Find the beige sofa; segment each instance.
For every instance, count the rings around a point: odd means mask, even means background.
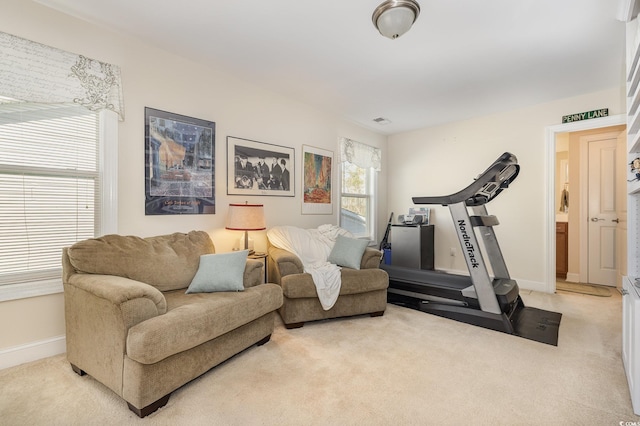
[[[279,313],[287,329],[302,327],[305,322],[326,319],[367,314],[374,316],[383,316],[387,303],[388,274],[379,268],[382,253],[378,250],[367,247],[361,259],[360,270],[343,267],[341,271],[341,285],[338,299],[331,309],[324,310],[318,298],[315,285],[310,274],[304,272],[303,265],[300,259],[289,251],[270,245],[268,249],[269,281],[278,284],[282,287],[284,300]]]
[[[193,231],[187,234],[178,233],[150,238],[112,235],[80,242],[63,250],[63,276],[65,307],[67,358],[75,372],[81,375],[87,373],[122,397],[139,417],[143,417],[165,405],[173,391],[234,355],[255,344],[261,345],[268,341],[274,328],[275,312],[282,304],[282,291],[276,284],[261,284],[262,262],[247,259],[243,278],[245,291],[184,294],[199,267],[200,255],[214,253],[214,245],[206,232]]]

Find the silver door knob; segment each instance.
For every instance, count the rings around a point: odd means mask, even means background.
[[[590,219],[592,222],[604,221],[605,219],[598,218],[595,217]]]

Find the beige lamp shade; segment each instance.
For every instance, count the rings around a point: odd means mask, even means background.
[[[261,204],[246,204],[230,204],[227,216],[226,229],[231,230],[244,231],[244,249],[249,249],[249,242],[248,231],[257,231],[266,229],[266,225],[264,215],[264,206]],[[252,249],[249,254],[253,253]]]
[[[227,215],[227,219],[225,228],[230,230],[247,231],[252,231],[265,230],[266,228],[264,213],[264,206],[261,204],[230,204]]]

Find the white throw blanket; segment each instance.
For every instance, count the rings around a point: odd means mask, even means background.
[[[350,232],[334,225],[320,225],[317,229],[303,229],[291,226],[279,226],[272,228],[266,233],[271,245],[288,251],[300,258],[305,272],[310,274],[316,287],[317,294],[323,309],[328,310],[332,308],[338,297],[341,285],[341,278],[340,267],[327,261],[338,235],[353,237]]]

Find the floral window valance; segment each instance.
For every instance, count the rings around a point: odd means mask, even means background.
[[[341,161],[343,162],[347,161],[356,165],[362,168],[372,168],[377,171],[381,171],[381,150],[377,148],[346,138],[340,138],[340,143]]]
[[[119,67],[38,43],[5,33],[0,32],[0,94],[17,100],[42,103],[73,103],[81,105],[92,111],[97,111],[105,109],[115,111],[124,121],[124,106],[120,73]]]

